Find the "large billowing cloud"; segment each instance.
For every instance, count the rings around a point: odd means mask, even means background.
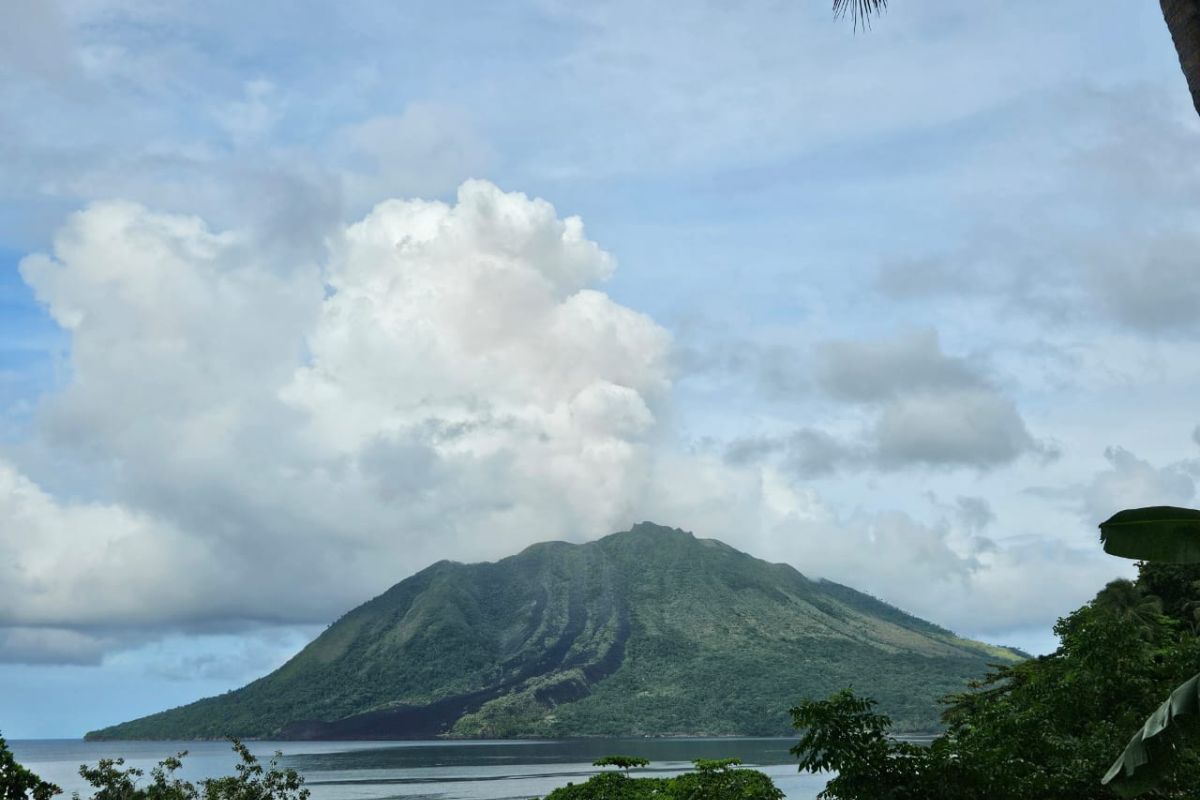
[[[305,622],[327,619],[437,557],[492,558],[546,537],[590,537],[627,523],[639,494],[659,407],[668,391],[668,335],[649,318],[621,306],[593,287],[609,277],[614,260],[586,237],[578,218],[560,219],[549,204],[472,181],[460,188],[457,203],[388,201],[329,241],[321,258],[284,264],[243,233],[210,231],[199,219],[154,213],[131,203],[100,203],[72,216],[56,238],[54,255],[26,258],[22,274],[71,337],[70,382],[45,404],[41,429],[54,445],[90,464],[112,495],[105,503],[58,500],[11,464],[0,464],[0,539],[7,553],[0,599],[11,652],[30,656],[38,643],[72,661],[88,657],[91,633],[243,622]]]

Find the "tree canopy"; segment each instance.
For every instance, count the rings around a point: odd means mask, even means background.
[[[632,768],[648,766],[650,762],[644,758],[620,755],[610,755],[597,760],[593,762],[593,766],[615,766],[627,771]]]
[[[998,667],[964,692],[948,697],[943,715],[946,731],[926,747],[889,739],[890,719],[874,710],[873,702],[845,690],[826,700],[805,702],[793,709],[793,719],[805,731],[796,749],[803,771],[838,770],[821,797],[831,800],[1021,800],[1052,797],[1058,800],[1099,800],[1121,796],[1123,789],[1100,785],[1101,778],[1151,711],[1196,669],[1200,655],[1191,604],[1200,601],[1200,566],[1142,563],[1137,580],[1111,582],[1091,602],[1060,619],[1054,629],[1061,643],[1055,652],[1014,665]],[[1180,750],[1162,768],[1156,790],[1161,797],[1193,797],[1200,782],[1200,761],[1193,750]]]
[[[16,761],[4,738],[0,735],[0,800],[48,800],[55,795],[61,793],[61,788],[42,779]]]
[[[695,770],[670,778],[632,778],[620,773],[608,772],[593,776],[582,784],[570,783],[551,792],[544,800],[783,800],[784,795],[765,773],[754,770],[738,768],[741,761],[732,759],[699,759],[693,762]],[[644,759],[616,756],[611,756],[594,763],[600,765],[624,766],[624,762],[638,762],[633,766],[644,766],[648,764]]]

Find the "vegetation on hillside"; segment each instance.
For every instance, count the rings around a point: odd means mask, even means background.
[[[89,734],[89,738],[222,738],[226,736],[302,738],[557,737],[583,735],[787,735],[789,697],[826,695],[847,685],[869,687],[901,731],[929,731],[937,728],[936,699],[983,675],[989,663],[1019,661],[1014,652],[966,640],[852,589],[829,582],[810,580],[791,567],[760,561],[723,544],[669,528],[646,524],[587,544],[543,543],[496,563],[466,565],[442,561],[342,617],[280,670],[239,690]]]

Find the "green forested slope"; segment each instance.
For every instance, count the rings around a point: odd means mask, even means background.
[[[91,733],[90,738],[206,738],[226,736],[316,738],[424,738],[432,736],[525,736],[715,734],[770,735],[790,732],[787,709],[804,696],[822,697],[849,684],[876,697],[904,731],[936,728],[938,698],[985,672],[987,664],[1018,659],[1013,652],[965,640],[842,585],[808,579],[790,567],[761,561],[714,540],[699,540],[684,532],[646,523],[588,544],[543,543],[494,564],[437,563],[345,615],[279,670],[236,691]]]

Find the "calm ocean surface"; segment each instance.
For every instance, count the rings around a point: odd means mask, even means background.
[[[566,782],[580,782],[597,771],[590,763],[603,755],[618,754],[642,756],[653,762],[644,775],[668,775],[688,769],[693,758],[735,757],[769,774],[790,800],[811,800],[824,785],[824,779],[798,773],[795,758],[787,752],[795,739],[600,739],[541,741],[319,742],[249,742],[250,750],[265,761],[277,750],[283,751],[281,763],[302,773],[314,800],[381,800],[388,798],[440,800],[522,798],[540,797]],[[18,761],[64,789],[65,799],[75,790],[87,797],[89,788],[78,776],[78,765],[106,758],[124,757],[127,764],[148,770],[165,756],[187,749],[180,777],[193,780],[233,773],[236,757],[226,742],[85,742],[77,740],[15,740],[8,742]]]

